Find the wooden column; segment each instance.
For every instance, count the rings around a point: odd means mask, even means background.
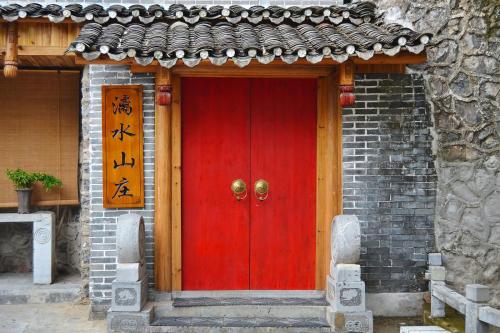
[[[316,290],[326,290],[325,282],[330,268],[330,241],[331,237],[330,228],[333,217],[342,214],[342,109],[339,103],[339,72],[335,71],[326,76],[318,79],[318,103],[317,138],[317,184],[316,207],[317,234],[316,243],[316,260],[317,264],[316,275]]]
[[[169,70],[159,66],[156,72],[155,87],[155,205],[154,228],[155,260],[155,275],[156,289],[160,291],[171,291],[171,277],[172,273],[171,268],[172,263],[171,240],[172,236],[171,221],[172,212],[171,201],[172,195],[171,191],[172,187],[171,181],[172,177],[172,162],[171,123],[172,119],[171,96],[171,74]]]
[[[18,66],[18,26],[17,22],[12,22],[8,24],[7,39],[6,51],[4,61],[4,75],[8,78],[12,78],[17,76]]]
[[[350,60],[340,65],[339,77],[340,83],[339,90],[340,88],[340,103],[342,107],[353,106],[355,102],[354,87],[354,63]]]
[[[182,237],[181,204],[181,178],[182,174],[181,145],[181,93],[181,78],[175,74],[172,79],[172,116],[171,121],[172,149],[172,178],[171,182],[172,188],[172,204],[171,202],[172,216],[171,228],[172,236],[172,264],[171,269],[172,271],[171,286],[172,291],[178,291],[182,290]]]

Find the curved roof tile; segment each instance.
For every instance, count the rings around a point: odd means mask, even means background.
[[[370,2],[363,2],[355,4],[340,6],[335,5],[326,7],[314,6],[305,7],[255,6],[248,8],[237,5],[233,5],[227,8],[220,6],[214,6],[210,7],[198,6],[187,7],[181,4],[173,4],[167,7],[156,4],[146,7],[142,5],[134,5],[127,7],[120,5],[113,5],[107,8],[97,4],[92,4],[85,6],[78,4],[71,4],[64,6],[55,4],[45,5],[34,3],[23,5],[16,4],[0,5],[0,17],[7,21],[13,21],[25,18],[36,18],[45,17],[54,22],[60,22],[66,19],[71,19],[76,22],[94,22],[102,24],[115,22],[125,24],[133,22],[139,22],[147,24],[157,21],[181,20],[189,24],[193,24],[205,20],[224,20],[231,23],[248,22],[256,24],[265,20],[275,24],[281,24],[285,19],[289,19],[296,23],[310,22],[319,23],[323,21],[339,22],[345,19],[357,24],[364,22],[372,22],[376,19],[375,12],[375,5]]]
[[[173,4],[168,7],[135,5],[129,7],[115,5],[105,8],[97,4],[86,5],[72,4],[64,6],[53,4],[44,6],[36,3],[23,6],[15,4],[0,6],[0,17],[7,21],[44,17],[53,22],[60,22],[66,19],[84,23],[79,35],[69,46],[68,51],[80,54],[85,58],[91,60],[106,54],[112,59],[119,61],[131,56],[140,64],[146,65],[157,59],[163,66],[172,67],[180,58],[187,66],[194,66],[204,59],[208,59],[217,66],[230,60],[243,67],[253,59],[266,64],[279,57],[286,63],[292,63],[302,57],[315,64],[328,56],[341,63],[353,55],[368,59],[378,53],[393,55],[404,49],[414,53],[421,53],[432,35],[419,33],[398,24],[384,24],[381,16],[377,17],[373,2],[362,2],[350,5],[323,7],[317,6],[302,7],[256,6],[248,8],[236,5],[227,8],[220,6],[205,7],[201,6],[187,7],[181,4]]]
[[[403,48],[415,53],[420,53],[429,40],[430,34],[421,34],[399,25],[378,25],[371,23],[363,23],[356,25],[347,22],[336,25],[330,22],[293,24],[287,23],[276,25],[267,22],[253,25],[248,23],[233,24],[225,21],[213,22],[205,21],[189,25],[179,20],[173,23],[159,22],[148,25],[141,23],[125,25],[114,23],[106,25],[91,23],[84,25],[79,35],[71,44],[68,51],[75,52],[90,60],[95,59],[104,54],[115,60],[122,60],[128,57],[134,57],[139,64],[149,64],[154,58],[167,67],[174,65],[178,59],[182,59],[188,66],[197,64],[202,59],[209,59],[215,64],[224,64],[229,58],[239,65],[246,65],[253,58],[262,63],[267,63],[280,56],[284,62],[291,63],[303,57],[314,63],[320,61],[325,57],[330,57],[339,62],[346,61],[349,55],[356,55],[364,59],[368,59],[378,53],[393,55],[397,53]]]

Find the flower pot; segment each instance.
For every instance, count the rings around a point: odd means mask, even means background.
[[[28,188],[30,189],[18,189],[16,190],[18,199],[18,213],[21,214],[26,214],[30,213],[31,204],[32,190],[32,189]]]

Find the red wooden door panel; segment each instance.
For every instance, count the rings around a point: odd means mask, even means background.
[[[248,184],[250,177],[249,150],[250,148],[249,79],[209,78],[184,78],[182,82],[182,265],[183,269],[182,286],[184,290],[216,290],[249,289],[249,200],[238,201],[233,197],[230,186],[233,180],[241,178]]]
[[[316,162],[316,80],[306,79],[256,79],[251,81],[250,97],[251,121],[251,181],[250,214],[250,289],[306,290],[315,288],[315,266]],[[253,192],[254,183],[260,178],[269,182],[269,196],[264,202],[257,199]]]

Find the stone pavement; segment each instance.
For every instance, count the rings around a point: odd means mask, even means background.
[[[103,320],[89,321],[88,316],[89,306],[77,304],[22,304],[18,305],[0,305],[0,333],[106,333],[106,322]]]

